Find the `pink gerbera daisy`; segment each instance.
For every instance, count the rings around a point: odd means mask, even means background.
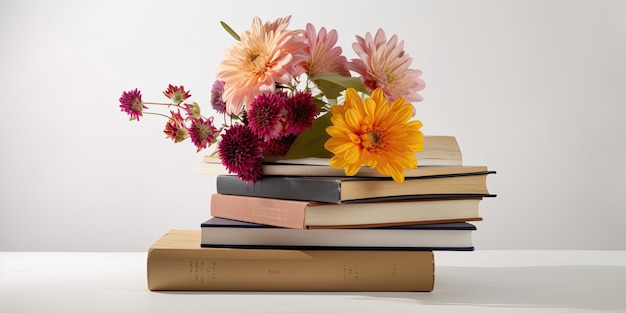
[[[397,36],[393,35],[388,42],[383,30],[379,29],[374,38],[370,33],[366,33],[365,39],[356,35],[357,41],[353,44],[353,48],[359,57],[359,59],[353,59],[349,66],[350,69],[360,74],[363,82],[367,90],[371,92],[377,88],[381,88],[386,96],[391,102],[399,98],[404,98],[407,102],[422,101],[423,99],[417,92],[425,88],[425,84],[419,77],[422,71],[414,69],[409,69],[412,59],[404,50],[404,41],[398,42]]]
[[[323,26],[317,34],[315,27],[309,23],[306,25],[305,36],[310,46],[305,50],[308,54],[308,58],[302,65],[307,73],[311,76],[315,76],[324,73],[334,72],[346,76],[350,76],[347,59],[342,53],[342,48],[336,45],[338,39],[338,35],[336,30],[327,31]]]
[[[264,93],[274,93],[276,84],[285,84],[290,83],[293,77],[300,74],[301,69],[298,65],[308,57],[304,50],[307,45],[305,38],[300,35],[302,31],[286,29],[290,21],[289,17],[277,19],[276,22],[263,24],[258,17],[254,18],[250,29],[242,33],[239,41],[226,50],[224,60],[219,64],[217,72],[217,79],[224,81],[224,92],[222,96],[226,104],[226,113],[238,116],[244,107],[252,102],[257,95]]]

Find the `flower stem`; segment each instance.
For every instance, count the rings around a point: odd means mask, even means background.
[[[181,106],[176,104],[170,103],[166,103],[150,102],[143,102],[143,104],[159,105],[168,106],[175,106],[179,107]]]
[[[153,115],[162,116],[168,119],[171,119],[171,117],[167,115],[160,113],[148,112],[144,112],[142,113],[146,115],[150,114],[148,115]]]

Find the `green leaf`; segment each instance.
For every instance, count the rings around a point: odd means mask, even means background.
[[[330,119],[332,115],[331,113],[327,113],[314,120],[312,127],[299,135],[291,146],[289,150],[284,157],[284,159],[293,159],[313,157],[332,157],[332,153],[325,149],[324,145],[330,137],[326,132],[325,129],[332,124]]]
[[[328,99],[335,99],[345,90],[349,88],[353,88],[360,92],[367,93],[362,82],[360,78],[356,77],[347,77],[342,75],[338,73],[325,73],[316,76],[311,79]]]
[[[322,100],[321,99],[313,98],[312,99],[312,103],[317,105],[316,106],[318,107],[318,111],[321,111],[325,110],[323,109],[328,107],[328,104]]]
[[[240,41],[240,38],[238,34],[228,25],[225,22],[221,21],[220,22],[222,26],[232,37],[238,41]]]

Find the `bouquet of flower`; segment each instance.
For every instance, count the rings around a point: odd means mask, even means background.
[[[170,85],[163,93],[169,99],[169,103],[144,102],[138,89],[123,92],[120,101],[121,110],[137,121],[145,114],[157,114],[168,118],[163,133],[177,144],[189,138],[199,152],[215,144],[216,152],[227,170],[247,182],[255,182],[262,174],[262,163],[268,160],[316,157],[328,158],[331,167],[344,169],[347,176],[355,175],[362,166],[372,167],[400,183],[404,181],[403,170],[418,166],[414,154],[422,150],[421,122],[413,119],[415,112],[412,103],[423,99],[418,93],[426,86],[420,78],[421,71],[409,68],[412,61],[395,34],[389,40],[381,28],[373,35],[367,32],[364,37],[356,36],[356,41],[352,46],[358,57],[349,61],[337,45],[338,35],[335,29],[328,31],[323,27],[318,31],[309,23],[304,30],[289,30],[290,16],[264,23],[256,16],[250,28],[239,35],[222,21],[222,25],[236,40],[225,52],[224,58],[219,65],[211,93],[211,106],[214,111],[224,116],[224,123],[216,126],[214,116],[204,116],[197,102],[187,103],[191,95],[183,86]],[[169,110],[169,114],[149,112],[149,105],[165,105]]]

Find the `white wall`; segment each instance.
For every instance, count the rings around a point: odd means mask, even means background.
[[[141,88],[145,100],[159,100],[168,83],[182,84],[192,91],[193,99],[208,106],[209,92],[222,51],[233,40],[219,27],[222,19],[240,31],[246,29],[255,14],[266,20],[292,14],[292,28],[303,28],[306,22],[337,29],[346,56],[355,57],[350,45],[356,36],[382,28],[389,34],[398,34],[428,84],[417,110],[426,134],[457,135],[467,164],[487,165],[499,173],[489,178],[489,188],[499,197],[483,201],[481,209],[484,218],[474,236],[477,249],[626,249],[625,165],[624,87],[626,83],[626,2],[620,1],[343,1],[117,1],[43,1],[13,0],[0,3],[0,88],[4,108],[0,118],[0,250],[145,251],[156,238],[171,228],[196,229],[209,215],[209,195],[215,191],[214,177],[195,174],[195,165],[202,160],[190,143],[174,145],[161,134],[164,120],[147,116],[138,124],[119,111],[118,98],[123,90]]]

